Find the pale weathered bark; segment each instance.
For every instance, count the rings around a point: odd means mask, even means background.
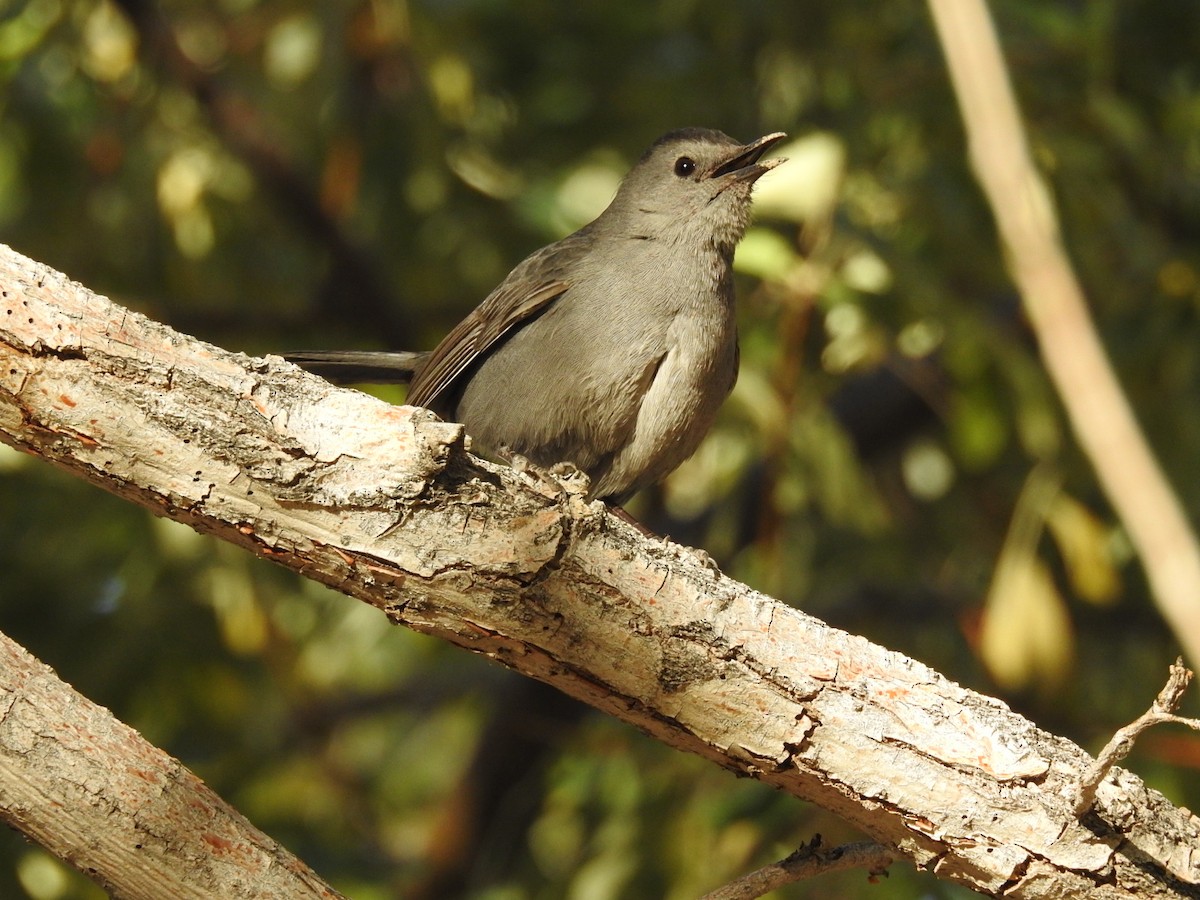
[[[256,898],[263,900],[334,900],[341,897],[299,861],[242,817],[178,762],[58,679],[55,673],[6,636],[0,634],[0,817],[96,880],[112,896],[129,900],[192,900]]]
[[[940,876],[990,894],[1019,898],[1200,897],[1200,821],[1119,769],[1101,784],[1094,809],[1079,821],[1069,799],[1090,758],[1074,744],[1039,730],[998,701],[972,693],[914,661],[833,628],[709,570],[685,550],[643,538],[596,504],[467,455],[461,430],[420,411],[337,389],[274,358],[252,359],[197,342],[116,306],[47,268],[7,250],[0,252],[0,437],[154,510],[249,549],[383,609],[394,621],[441,637],[547,682],[669,743],[824,806]]]

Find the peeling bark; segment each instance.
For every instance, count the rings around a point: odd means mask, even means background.
[[[1093,810],[1079,821],[1070,799],[1091,758],[1071,742],[1041,731],[1000,702],[964,689],[917,662],[842,632],[710,570],[687,549],[643,538],[596,503],[470,457],[462,430],[427,413],[336,388],[279,360],[227,353],[120,308],[45,267],[5,249],[0,252],[0,437],[144,506],[239,545],[382,609],[393,621],[450,641],[552,685],[673,745],[831,810],[936,875],[989,895],[1022,898],[1200,897],[1200,821],[1118,768],[1100,785]]]
[[[99,883],[113,896],[127,900],[206,900],[213,897],[270,900],[337,900],[342,896],[213,793],[196,776],[101,707],[82,697],[5,635],[0,635],[0,817]]]

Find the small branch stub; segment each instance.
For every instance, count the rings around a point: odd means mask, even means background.
[[[705,895],[701,900],[753,900],[781,887],[821,875],[854,868],[864,869],[871,880],[887,875],[887,869],[897,858],[896,853],[880,843],[864,842],[849,844],[826,849],[822,847],[821,835],[814,835],[813,839],[785,858],[748,874]]]
[[[1112,768],[1130,753],[1140,734],[1154,725],[1170,723],[1181,724],[1200,732],[1200,720],[1182,717],[1175,714],[1195,674],[1184,666],[1182,658],[1178,658],[1171,667],[1168,680],[1150,708],[1132,723],[1118,730],[1099,754],[1094,764],[1081,780],[1074,806],[1077,815],[1083,816],[1093,805],[1098,787]]]

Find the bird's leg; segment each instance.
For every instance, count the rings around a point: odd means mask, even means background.
[[[500,446],[494,451],[497,456],[512,467],[514,471],[549,487],[557,494],[571,493],[586,494],[589,486],[588,476],[573,463],[565,461],[546,467],[534,463],[523,455],[506,446]],[[674,548],[676,553],[689,552],[708,570],[719,573],[719,567],[709,554],[702,549],[686,547],[671,540],[668,535],[659,535],[639,521],[621,506],[609,505],[608,509],[618,518],[631,526],[644,537],[656,539],[662,542],[664,548]]]

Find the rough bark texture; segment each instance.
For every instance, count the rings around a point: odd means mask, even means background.
[[[128,499],[235,543],[381,608],[393,621],[441,637],[547,682],[669,743],[832,810],[938,875],[988,894],[1020,898],[1200,897],[1200,821],[1119,769],[1103,782],[1094,809],[1080,821],[1072,814],[1069,796],[1091,759],[1075,744],[1039,730],[998,701],[970,692],[916,662],[835,629],[707,569],[686,550],[643,538],[595,504],[469,457],[460,427],[331,386],[275,358],[253,359],[203,344],[120,308],[39,264],[4,250],[0,255],[0,438],[55,462]]]
[[[131,900],[250,898],[265,900],[335,900],[342,896],[322,882],[308,868],[221,800],[191,772],[98,706],[77,693],[10,639],[0,634],[0,818],[48,848],[99,883],[115,897]]]

